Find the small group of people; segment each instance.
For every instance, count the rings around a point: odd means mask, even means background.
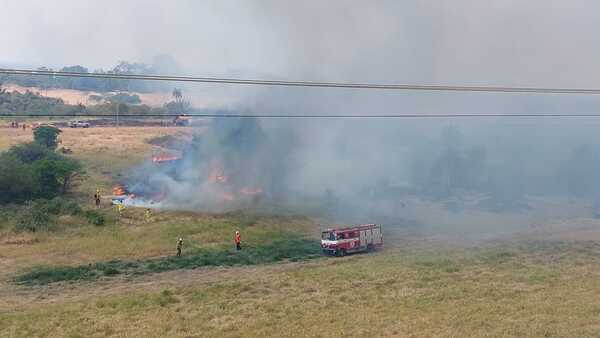
[[[25,123],[22,123],[20,127],[19,122],[15,121],[12,121],[10,127],[13,128],[17,128],[22,127],[23,130],[27,129],[25,128],[27,127]]]
[[[237,250],[241,250],[241,236],[239,231],[236,231],[234,237],[234,241],[236,249]],[[178,257],[181,256],[182,252],[183,244],[183,238],[180,237],[177,242],[176,250],[177,250],[176,256]]]
[[[95,206],[97,209],[101,208],[101,200],[102,196],[100,190],[101,189],[97,189],[93,197],[94,198]],[[234,243],[237,251],[241,250],[241,236],[240,231],[236,231],[234,235]],[[176,254],[178,257],[181,256],[183,247],[183,238],[180,237],[177,242],[176,249],[177,253]],[[152,211],[148,207],[145,211],[144,216],[146,223],[150,223],[152,219]],[[122,217],[125,206],[121,203],[117,204],[117,209],[120,217]]]

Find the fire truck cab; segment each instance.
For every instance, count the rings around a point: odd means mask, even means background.
[[[352,227],[328,229],[322,232],[321,243],[321,247],[324,253],[330,255],[343,256],[349,253],[368,251],[373,251],[383,246],[383,236],[380,225],[372,224],[365,224]]]

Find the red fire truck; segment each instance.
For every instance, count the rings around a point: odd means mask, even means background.
[[[351,227],[328,229],[322,232],[321,246],[324,253],[339,256],[343,256],[348,253],[367,251],[372,251],[383,246],[383,237],[380,225],[372,224],[366,224]]]

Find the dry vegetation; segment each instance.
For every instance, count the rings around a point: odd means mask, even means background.
[[[37,93],[42,96],[61,99],[67,104],[75,105],[79,104],[88,105],[98,104],[98,102],[90,99],[91,95],[101,96],[102,94],[97,92],[66,89],[59,89],[55,88],[47,89],[42,89],[34,87],[25,87],[13,84],[7,84],[2,87],[9,91],[15,91],[22,93],[29,91]],[[131,95],[138,95],[142,103],[154,107],[159,107],[170,101],[171,97],[170,93],[140,93],[132,92]]]
[[[191,136],[191,130],[187,128],[141,127],[96,127],[87,129],[78,129],[64,128],[59,138],[61,142],[60,146],[70,148],[73,152],[72,156],[82,161],[88,174],[86,178],[79,187],[78,192],[90,196],[97,187],[101,189],[108,194],[113,184],[124,171],[134,165],[150,159],[153,153],[159,153],[166,150],[153,146],[146,140],[166,135],[177,135],[183,137]],[[23,129],[3,128],[0,122],[0,151],[7,149],[11,146],[19,143],[32,141],[33,137],[31,128]]]
[[[3,87],[10,91],[15,91],[22,93],[29,91],[37,93],[42,96],[61,99],[67,104],[78,105],[76,104],[94,105],[99,103],[89,98],[93,95],[101,95],[101,93],[90,91],[86,91],[66,89],[43,89],[35,87],[25,87],[13,84],[4,84]],[[128,92],[132,95],[136,95],[140,98],[141,103],[153,107],[160,107],[172,100],[171,92],[154,92],[150,93]],[[224,99],[220,97],[207,97],[205,93],[200,94],[196,92],[186,92],[186,100],[188,100],[196,107],[202,107],[224,103]]]
[[[263,265],[179,270],[136,277],[115,276],[91,282],[63,283],[29,287],[14,283],[13,277],[38,265],[79,265],[114,259],[138,259],[172,255],[177,236],[184,236],[186,251],[230,245],[232,232],[242,225],[245,242],[252,245],[278,234],[292,231],[311,236],[318,234],[315,220],[299,217],[277,217],[235,213],[222,215],[175,212],[157,212],[149,223],[145,221],[142,210],[127,209],[123,220],[113,219],[104,227],[73,225],[68,217],[63,218],[64,229],[58,232],[29,234],[0,233],[0,336],[15,337],[169,337],[310,336],[507,337],[600,337],[600,231],[600,222],[591,218],[573,219],[573,215],[585,215],[585,206],[573,205],[560,212],[549,201],[539,201],[543,216],[528,214],[499,216],[471,211],[452,215],[429,204],[407,205],[407,213],[428,214],[423,231],[387,228],[387,249],[375,254]],[[61,139],[86,166],[88,177],[78,189],[82,197],[97,186],[107,189],[124,169],[149,157],[154,148],[144,140],[169,133],[186,133],[187,129],[149,128],[65,129]],[[31,139],[31,131],[0,129],[0,149]],[[459,241],[442,230],[452,228],[475,236],[468,241]]]

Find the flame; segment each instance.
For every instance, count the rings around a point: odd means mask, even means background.
[[[114,187],[113,186],[112,192],[113,190],[113,195],[120,196],[127,195],[127,189],[122,185],[118,185]]]

